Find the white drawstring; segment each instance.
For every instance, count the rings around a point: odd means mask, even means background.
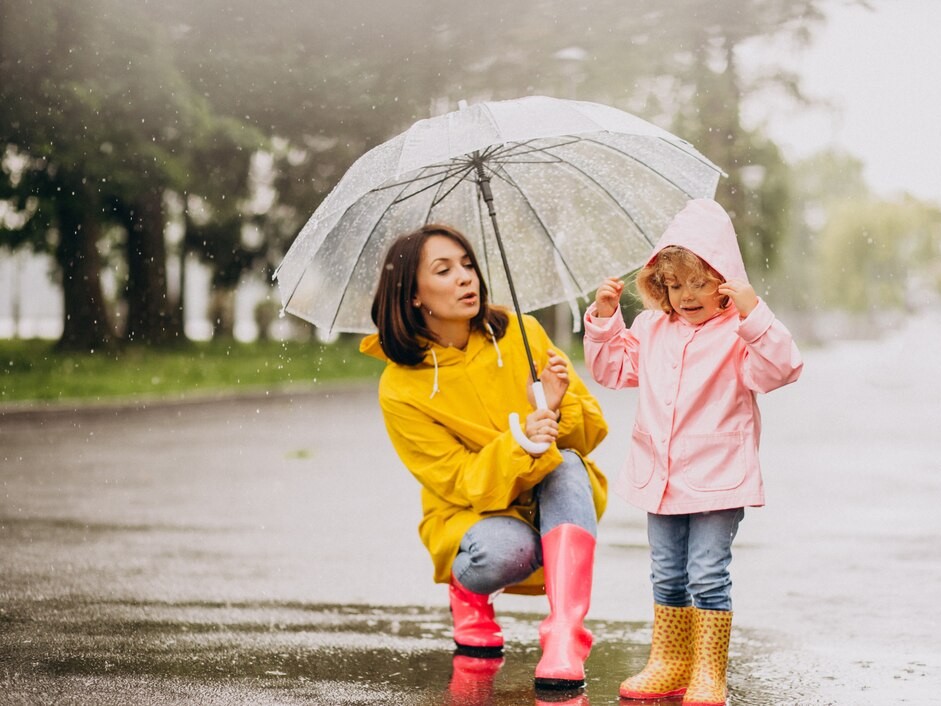
[[[439,369],[437,356],[433,346],[430,350],[433,359],[434,369],[434,375],[433,388],[429,399],[433,399],[436,394],[440,391],[439,384]],[[485,327],[490,334],[490,338],[496,352],[497,358],[497,366],[503,368],[503,363],[501,351],[492,328],[489,323],[485,323]]]
[[[433,399],[433,398],[439,391],[439,386],[438,379],[439,373],[437,357],[433,346],[430,350],[433,358],[434,366],[434,375],[433,388],[429,399]]]
[[[501,352],[492,328],[489,323],[485,322],[485,326],[490,335],[491,341],[495,349],[497,357],[497,363],[498,367],[503,367],[503,362]]]

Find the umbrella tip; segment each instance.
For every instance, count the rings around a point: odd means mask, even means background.
[[[468,108],[468,104],[466,100],[462,99],[461,98],[458,102],[458,106],[459,110],[464,110]]]

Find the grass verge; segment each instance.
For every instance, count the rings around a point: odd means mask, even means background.
[[[213,341],[160,350],[135,347],[114,351],[87,353],[64,353],[54,350],[52,342],[35,340],[0,340],[0,402],[85,400],[91,402],[122,398],[167,397],[178,399],[225,391],[259,391],[297,385],[313,385],[324,382],[378,377],[384,364],[358,353],[358,338],[344,338],[330,345],[313,342],[255,342]]]

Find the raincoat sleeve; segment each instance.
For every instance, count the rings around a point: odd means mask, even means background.
[[[584,319],[584,349],[586,365],[595,381],[608,388],[613,389],[638,386],[639,341],[632,329],[626,327],[622,314],[618,311],[608,318],[598,318],[595,314],[595,307],[593,303],[586,312]],[[641,312],[635,321],[635,326],[639,325],[647,312]]]
[[[803,364],[802,359],[790,332],[776,317],[765,302],[760,299],[757,307],[739,324],[738,334],[745,343],[745,351],[743,365],[743,378],[746,386],[755,392],[766,393],[797,380],[801,373]]]
[[[421,410],[406,401],[379,395],[389,437],[403,463],[427,491],[453,506],[469,508],[478,514],[505,510],[524,492],[534,487],[564,460],[555,444],[542,456],[534,459],[516,443],[509,431],[498,432],[489,442],[479,448],[472,448],[443,425]]]

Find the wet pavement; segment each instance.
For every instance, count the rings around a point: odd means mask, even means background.
[[[617,704],[617,684],[645,661],[651,612],[643,516],[614,497],[601,526],[590,625],[596,636],[585,692],[554,697],[532,691],[538,624],[546,609],[545,598],[500,595],[495,604],[508,639],[503,661],[470,660],[452,655],[445,588],[431,583],[431,567],[415,532],[419,509],[416,484],[394,457],[376,408],[374,384],[214,400],[72,409],[66,406],[0,409],[0,704],[367,704],[512,706],[544,703]],[[920,320],[885,341],[844,343],[806,352],[806,372],[799,383],[763,398],[763,454],[768,507],[749,511],[737,538],[733,566],[735,613],[729,678],[732,704],[941,704],[941,613],[936,606],[941,577],[941,436],[937,431],[941,375],[935,364],[941,333],[939,320]],[[595,456],[612,477],[623,459],[634,403],[632,393],[597,390],[614,432]]]

